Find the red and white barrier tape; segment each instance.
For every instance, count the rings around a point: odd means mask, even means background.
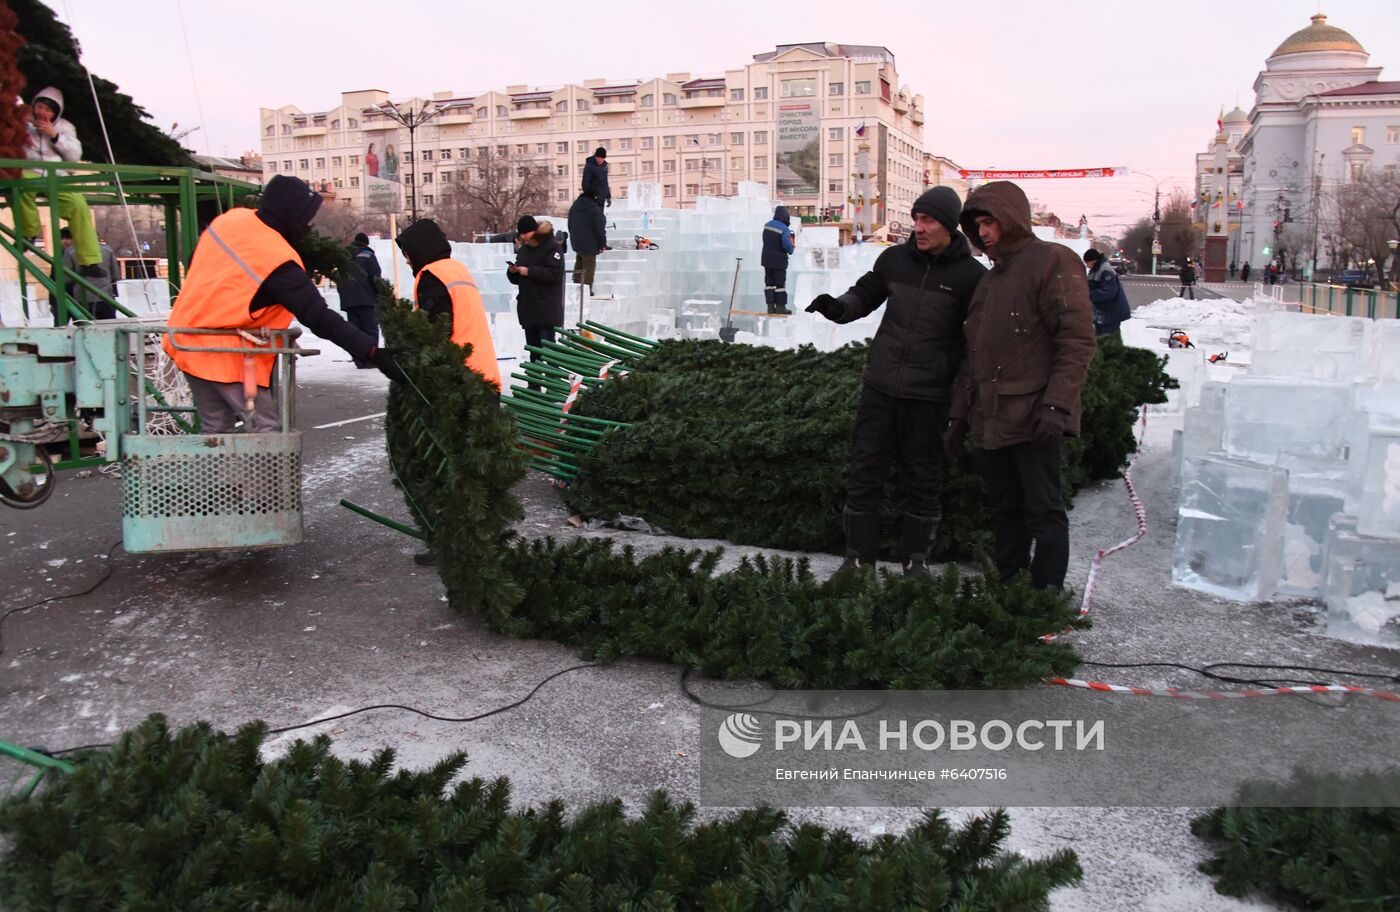
[[[1190,691],[1173,688],[1144,688],[1056,677],[1048,679],[1049,684],[1110,693],[1192,700],[1227,700],[1282,695],[1302,695],[1335,693],[1367,696],[1389,702],[1400,703],[1400,694],[1367,688],[1343,685],[1301,685],[1233,691]],[[1079,614],[1081,618],[1089,614],[1092,596],[1100,577],[1103,558],[1128,548],[1142,539],[1147,531],[1145,508],[1132,480],[1131,472],[1145,439],[1147,410],[1144,405],[1136,451],[1124,472],[1123,480],[1137,521],[1137,534],[1107,549],[1099,550],[1092,559]],[[1039,638],[1044,642],[1050,642],[1073,629],[1068,627],[1058,634],[1048,634]]]

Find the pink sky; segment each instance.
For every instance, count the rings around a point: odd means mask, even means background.
[[[412,0],[207,3],[68,0],[52,6],[79,36],[88,66],[135,97],[161,125],[203,126],[185,141],[197,151],[235,155],[258,146],[257,109],[290,103],[311,111],[337,105],[342,89],[383,88],[398,98],[444,90],[468,93],[514,84],[553,85],[596,77],[638,78],[673,72],[711,73],[737,67],[778,44],[811,41],[883,45],[895,54],[902,82],[926,97],[925,147],[966,167],[1030,168],[1124,166],[1187,186],[1196,154],[1211,139],[1220,106],[1251,108],[1253,80],[1269,52],[1319,10],[1358,39],[1390,79],[1400,79],[1400,18],[1393,0],[1250,0],[1183,0],[1167,3],[1019,2],[870,4],[847,2],[760,3],[713,0],[704,3],[592,4],[581,1],[475,5]],[[1066,182],[1026,181],[1027,192],[1071,222],[1086,213],[1096,230],[1109,233],[1150,210],[1151,180],[1136,178]]]

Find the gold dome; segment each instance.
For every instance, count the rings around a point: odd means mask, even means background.
[[[1311,17],[1311,24],[1291,35],[1272,53],[1271,58],[1291,54],[1336,51],[1360,53],[1365,54],[1365,50],[1351,34],[1339,28],[1326,24],[1326,16],[1320,13]]]

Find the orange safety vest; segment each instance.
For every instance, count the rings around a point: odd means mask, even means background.
[[[472,345],[472,351],[465,364],[500,389],[501,385],[500,374],[483,302],[472,273],[466,265],[446,257],[428,264],[421,269],[415,281],[415,306],[423,273],[432,274],[446,286],[452,300],[453,316],[451,341],[459,345]]]
[[[199,240],[187,275],[169,317],[169,326],[184,328],[286,329],[293,322],[293,314],[277,303],[251,313],[252,299],[268,275],[289,260],[303,267],[302,259],[278,232],[261,221],[254,210],[240,207],[216,217]],[[184,373],[213,382],[236,383],[243,381],[244,354],[180,351],[166,335],[162,347]],[[254,348],[246,340],[237,335],[173,334],[180,345]],[[259,386],[268,387],[276,359],[274,355],[254,355],[254,376]]]

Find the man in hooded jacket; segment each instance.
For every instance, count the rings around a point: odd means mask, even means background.
[[[382,270],[366,234],[362,232],[356,234],[349,249],[352,263],[359,272],[338,286],[341,307],[350,323],[377,342],[379,338],[376,280],[381,278]],[[362,369],[375,367],[371,362],[356,360],[356,367]]]
[[[78,162],[82,156],[82,146],[72,123],[61,116],[64,106],[63,94],[57,88],[47,87],[37,92],[31,104],[27,127],[25,156],[27,160]],[[98,237],[88,204],[81,193],[61,190],[57,195],[58,217],[67,222],[71,231],[80,275],[91,278],[103,277],[102,256]],[[16,203],[22,236],[29,238],[37,237],[41,230],[38,206],[33,194],[20,192]],[[44,172],[24,170],[24,177],[40,177]]]
[[[789,256],[796,249],[790,227],[790,217],[787,208],[780,205],[775,208],[773,218],[765,224],[762,236],[761,265],[764,269],[765,295],[768,313],[786,315],[792,313],[787,308],[786,275],[789,263]]]
[[[525,334],[527,345],[537,346],[543,341],[555,341],[555,328],[564,323],[564,276],[563,253],[554,237],[552,223],[526,215],[518,219],[517,230],[519,242],[516,258],[507,268],[507,280],[518,287],[517,315]],[[539,357],[531,352],[531,361]]]
[[[581,186],[582,193],[591,197],[602,207],[610,207],[612,202],[609,181],[609,169],[606,149],[600,146],[585,162]]]
[[[881,488],[892,462],[898,456],[907,490],[900,551],[906,577],[928,577],[927,557],[941,517],[943,454],[939,444],[963,350],[962,324],[970,300],[986,270],[972,256],[966,239],[956,230],[961,204],[952,188],[938,187],[925,192],[912,206],[914,233],[906,243],[883,251],[870,271],[842,296],[820,295],[805,309],[842,324],[861,319],[885,303],[886,310],[870,347],[855,424],[843,524],[847,556],[839,572],[873,567],[879,551]]]
[[[575,258],[572,280],[575,284],[587,285],[591,294],[595,276],[597,256],[602,250],[607,249],[606,218],[603,209],[593,197],[587,194],[580,194],[571,207],[568,214],[569,236],[573,243]]]
[[[406,379],[391,354],[326,306],[293,246],[307,235],[322,200],[304,181],[280,174],[265,185],[258,210],[235,208],[215,218],[200,237],[183,285],[169,316],[170,327],[216,329],[286,329],[294,319],[316,335],[337,345],[357,359],[369,360],[394,382]],[[246,355],[230,352],[191,352],[175,347],[172,340],[186,346],[249,347],[240,335],[167,334],[162,345],[186,376],[204,433],[231,433],[239,416],[254,433],[280,431],[281,423],[270,386],[276,355]],[[253,414],[248,414],[244,393],[245,369],[252,369],[257,388]]]
[[[969,194],[960,217],[963,230],[995,263],[971,299],[964,327],[967,356],[959,375],[944,441],[950,459],[961,454],[968,424],[981,445],[988,501],[995,518],[995,563],[1003,580],[1028,568],[1032,586],[1057,589],[1063,586],[1069,555],[1068,522],[1062,496],[1060,456],[1063,437],[1079,435],[1080,396],[1096,346],[1088,286],[1079,257],[1069,247],[1035,238],[1031,228],[1031,207],[1023,191],[1013,183],[995,180]]]
[[[465,264],[452,259],[450,243],[440,226],[431,219],[420,219],[398,234],[396,241],[415,276],[414,303],[417,308],[426,312],[431,320],[446,319],[450,321],[450,340],[459,345],[472,347],[465,364],[500,389],[500,373],[483,301],[473,275]]]

